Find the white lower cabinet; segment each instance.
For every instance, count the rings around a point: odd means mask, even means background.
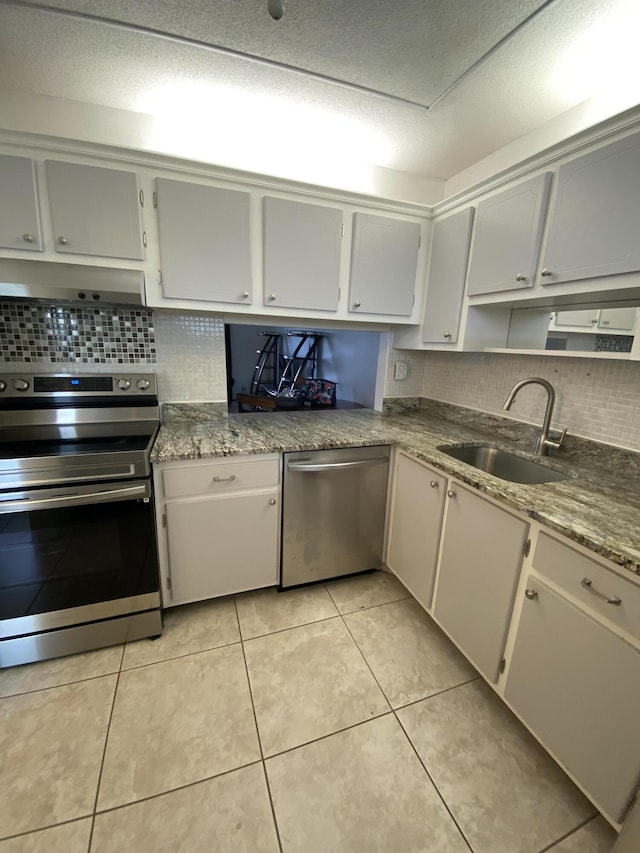
[[[429,609],[431,605],[440,538],[447,481],[445,477],[402,453],[397,453],[394,486],[392,498],[393,507],[389,530],[386,562],[388,566],[423,607]]]
[[[250,458],[243,457],[221,460],[201,460],[167,463],[154,467],[160,535],[160,567],[164,607],[171,606],[276,585],[279,577],[280,482],[280,458],[276,454]]]
[[[640,651],[535,576],[529,576],[504,693],[506,700],[605,812],[615,821],[621,821],[637,788],[640,777],[640,737],[638,733],[640,714]]]
[[[474,665],[493,684],[498,681],[529,526],[527,522],[471,490],[452,480],[447,491],[446,512],[434,606],[434,617]]]

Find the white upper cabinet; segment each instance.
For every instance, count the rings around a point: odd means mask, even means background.
[[[468,207],[467,209],[437,221],[434,226],[433,238],[427,287],[422,341],[432,343],[456,343],[458,336],[458,332],[474,210]]]
[[[42,251],[43,245],[38,209],[34,161],[28,158],[5,155],[0,155],[0,197],[2,201],[0,205],[0,248],[34,251]]]
[[[420,245],[421,227],[419,223],[390,217],[355,212],[353,219],[353,235],[349,299],[349,312],[378,314],[394,316],[410,316],[414,306],[418,255]]]
[[[552,208],[541,279],[543,284],[550,284],[635,271],[640,268],[640,133],[628,137],[561,165],[558,171],[556,196]]]
[[[547,172],[509,188],[480,202],[477,209],[475,231],[470,260],[467,293],[471,295],[521,289],[532,287],[534,283],[550,187],[551,173]]]
[[[340,268],[343,222],[343,211],[332,207],[266,196],[264,200],[264,302],[266,306],[329,311],[337,311],[339,302]]]
[[[599,329],[613,332],[620,331],[624,332],[633,331],[636,325],[638,313],[638,308],[630,307],[632,308],[604,308],[599,311],[598,325]]]
[[[137,175],[133,172],[58,161],[46,160],[45,165],[46,177],[56,252],[66,254],[79,254],[137,260],[144,260],[144,253],[140,213],[140,201]]]
[[[251,304],[252,287],[250,212],[250,193],[198,184],[159,178],[156,182],[160,250],[163,294],[172,298]]]

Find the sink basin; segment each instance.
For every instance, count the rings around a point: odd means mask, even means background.
[[[549,468],[537,462],[486,445],[466,446],[448,446],[444,445],[436,448],[452,457],[499,478],[512,482],[526,484],[539,484],[571,479],[573,475]]]

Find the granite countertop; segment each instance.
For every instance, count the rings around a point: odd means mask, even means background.
[[[524,485],[501,480],[457,460],[437,449],[439,445],[485,443],[529,457],[539,428],[497,416],[427,400],[413,400],[381,413],[369,410],[228,414],[226,405],[218,403],[164,404],[163,423],[152,452],[152,462],[159,462],[320,449],[391,444],[577,542],[632,573],[640,576],[640,454],[569,436],[564,448],[540,463],[573,474],[574,478],[549,484]]]

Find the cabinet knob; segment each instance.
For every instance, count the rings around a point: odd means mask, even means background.
[[[532,601],[537,599],[538,597],[538,593],[536,590],[532,589],[526,589],[525,591],[525,595],[527,599]]]
[[[276,500],[275,498],[271,498],[270,500],[269,498],[269,505],[273,506],[274,505],[276,504]]]
[[[442,336],[446,339],[451,339],[452,335],[452,334],[448,332],[444,332]]]
[[[270,301],[274,301],[276,298],[276,294],[274,293],[270,293],[272,294],[269,294],[268,298]]]
[[[62,245],[66,245],[68,242],[67,238],[63,236],[59,236],[61,237],[58,237],[58,243]]]
[[[34,242],[34,237],[30,234],[26,233],[22,235],[25,242],[32,243]]]
[[[447,492],[447,496],[451,499],[453,499],[457,497],[457,493],[456,492],[452,490],[448,490]]]
[[[357,301],[353,303],[353,307],[356,308],[362,307],[361,306],[361,302],[359,301]]]
[[[439,485],[438,481],[432,480],[431,479],[430,484],[431,488],[437,488]]]
[[[541,272],[541,276],[546,277],[548,277],[552,275],[552,271],[551,270],[547,268],[543,268]]]
[[[245,299],[249,297],[249,292],[245,290],[246,291],[243,291],[241,295],[243,299]]]
[[[516,276],[516,281],[526,281],[527,277],[526,274],[522,273],[518,273]]]

